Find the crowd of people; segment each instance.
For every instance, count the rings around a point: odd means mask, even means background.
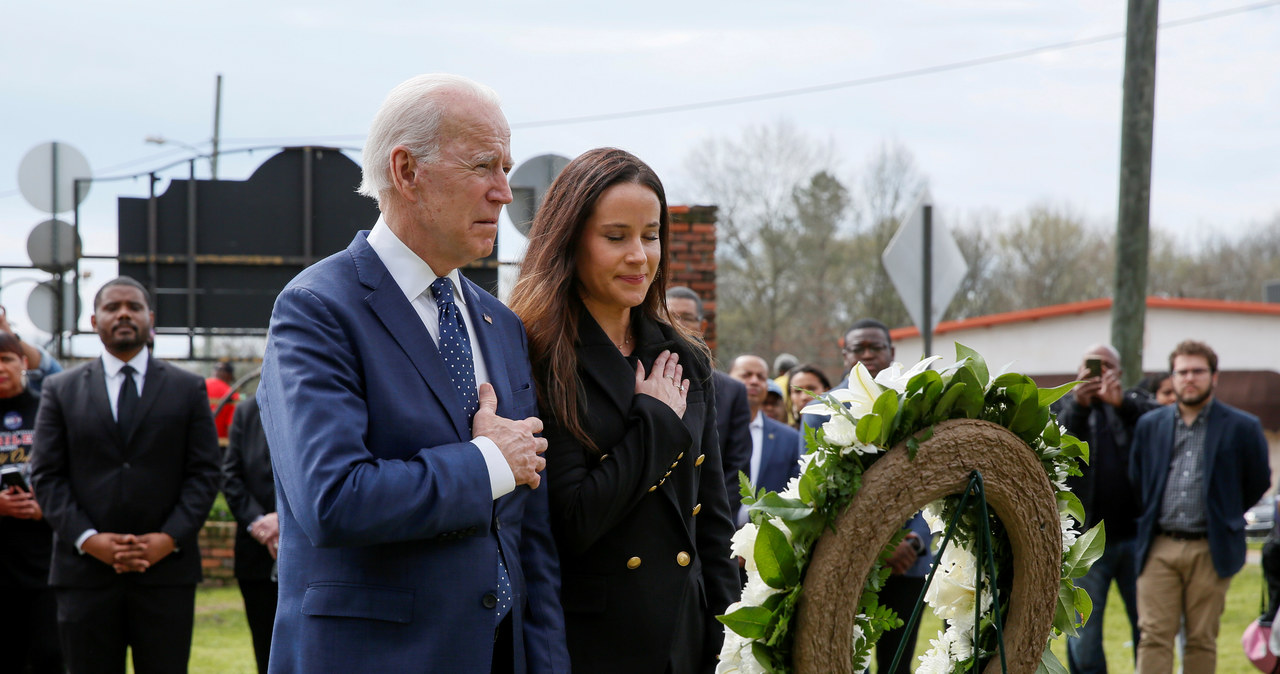
[[[213,418],[213,409],[229,401],[235,374],[228,363],[207,380],[150,355],[153,303],[145,287],[127,276],[108,281],[94,299],[92,321],[104,354],[59,375],[56,360],[15,337],[0,313],[0,475],[0,573],[19,638],[8,655],[30,672],[123,672],[128,648],[138,673],[186,671],[201,562],[196,536],[220,488],[238,523],[235,566],[260,672],[711,672],[724,630],[716,619],[740,594],[743,575],[729,552],[729,537],[748,519],[739,488],[781,490],[798,474],[805,430],[825,421],[802,412],[815,395],[848,385],[791,355],[733,354],[720,373],[702,337],[707,326],[700,295],[670,282],[670,221],[662,181],[642,160],[617,148],[590,150],[569,163],[545,194],[508,307],[457,271],[492,250],[501,206],[509,202],[510,133],[494,91],[462,77],[427,74],[393,89],[374,119],[364,152],[362,193],[377,200],[382,216],[344,250],[305,270],[282,290],[275,305],[257,395]],[[1116,582],[1132,627],[1138,672],[1169,672],[1175,635],[1184,629],[1186,672],[1211,672],[1227,585],[1244,562],[1243,513],[1270,486],[1267,444],[1257,420],[1213,398],[1219,361],[1208,345],[1188,340],[1172,352],[1169,373],[1125,392],[1115,349],[1101,344],[1086,349],[1075,390],[1055,407],[1060,423],[1091,446],[1091,462],[1073,481],[1090,525],[1106,523],[1107,551],[1079,583],[1094,598],[1094,615],[1068,647],[1072,672],[1106,672],[1100,630],[1109,586]],[[918,513],[887,560],[891,571],[879,600],[905,617],[920,596],[932,561],[930,530]],[[845,373],[860,363],[874,377],[896,358],[890,328],[867,317],[838,337]],[[911,655],[917,634],[901,627],[879,641],[875,671],[888,673],[899,645]],[[909,656],[893,672],[911,671]]]

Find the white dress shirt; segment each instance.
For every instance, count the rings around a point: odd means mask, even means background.
[[[758,410],[748,425],[752,441],[752,452],[749,467],[749,476],[753,489],[757,489],[757,482],[762,453],[764,418],[763,412]],[[748,521],[747,506],[741,505],[737,516],[737,524],[739,528]]]
[[[418,315],[435,343],[439,343],[439,313],[437,304],[429,288],[438,277],[429,265],[403,243],[380,217],[368,236],[367,241]],[[492,498],[496,499],[513,491],[516,485],[514,475],[503,454],[492,440],[483,435],[470,440],[481,453],[486,463],[490,480]],[[454,298],[467,329],[473,358],[476,386],[488,382],[487,369],[467,306],[467,302],[458,271],[454,269],[446,276],[454,286]]]
[[[125,376],[121,371],[126,364],[131,365],[135,370],[133,376],[139,398],[141,397],[149,358],[149,350],[144,347],[131,359],[126,363],[108,352],[104,351],[101,357],[104,371],[104,382],[113,419],[118,420],[118,400],[121,386]],[[84,555],[83,544],[88,538],[100,532],[94,528],[88,528],[75,540],[75,547]]]

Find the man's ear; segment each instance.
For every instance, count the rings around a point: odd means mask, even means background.
[[[393,189],[406,201],[413,202],[417,201],[416,175],[420,165],[406,146],[401,145],[394,148],[390,154],[389,163],[389,172]]]

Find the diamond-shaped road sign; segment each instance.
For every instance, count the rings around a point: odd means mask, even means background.
[[[913,207],[907,220],[901,226],[883,252],[882,261],[909,314],[917,326],[924,330],[924,244],[925,226],[923,214],[925,206],[931,206],[931,198],[926,190]],[[932,268],[929,332],[938,324],[968,271],[968,264],[948,228],[934,220],[931,229]]]

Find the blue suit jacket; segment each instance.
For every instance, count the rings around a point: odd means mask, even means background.
[[[272,672],[489,672],[496,621],[492,604],[499,553],[504,555],[516,597],[512,613],[516,672],[568,671],[559,593],[558,561],[549,527],[547,490],[521,487],[494,502],[484,459],[474,444],[457,393],[428,331],[361,232],[348,248],[305,270],[284,289],[274,307],[258,398],[274,467],[281,538],[278,561],[280,592],[270,663]],[[538,414],[524,331],[518,319],[497,301],[463,278],[467,309],[503,417],[518,419]]]
[[[1227,578],[1239,571],[1245,560],[1244,512],[1255,504],[1270,486],[1269,449],[1261,426],[1256,417],[1214,400],[1208,413],[1204,452],[1204,499],[1206,506],[1208,541],[1215,569],[1220,577]],[[1137,563],[1139,574],[1144,567],[1151,542],[1155,535],[1171,460],[1175,423],[1182,423],[1176,405],[1167,405],[1143,415],[1135,428],[1130,459],[1130,480],[1139,493],[1141,502],[1137,536]]]
[[[800,442],[797,431],[767,416],[764,419],[762,450],[755,487],[781,492],[791,478],[799,475]]]

